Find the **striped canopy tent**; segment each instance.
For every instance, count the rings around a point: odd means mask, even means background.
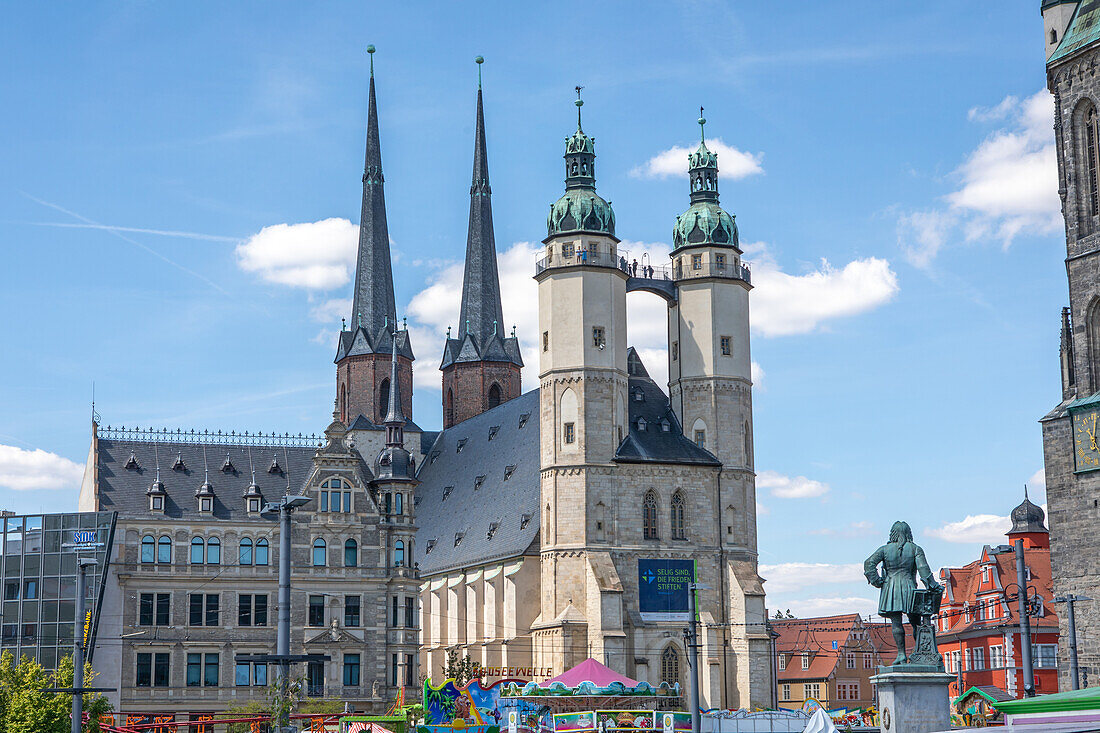
[[[644,710],[678,708],[681,692],[678,684],[671,686],[663,683],[658,687],[632,679],[591,658],[589,658],[558,676],[539,683],[531,682],[521,687],[515,683],[507,684],[502,692],[503,697],[522,698],[539,705],[546,705],[553,713],[561,713],[592,710]]]

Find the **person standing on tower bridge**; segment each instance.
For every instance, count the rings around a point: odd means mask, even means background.
[[[914,543],[911,529],[906,522],[898,521],[892,525],[888,543],[878,548],[864,563],[864,572],[868,582],[875,587],[880,588],[878,613],[891,621],[892,632],[898,651],[894,665],[905,664],[910,661],[906,653],[906,643],[903,614],[908,615],[915,637],[922,618],[915,608],[916,578],[918,574],[926,589],[942,593],[943,589],[936,581],[928,564],[923,549]],[[881,563],[883,570],[880,575],[878,567]]]

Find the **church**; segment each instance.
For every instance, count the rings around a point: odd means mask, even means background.
[[[576,99],[576,129],[564,140],[564,192],[550,205],[541,254],[530,271],[538,286],[538,333],[507,333],[497,268],[482,86],[477,83],[473,170],[459,321],[441,344],[412,344],[408,330],[399,325],[391,266],[372,46],[362,207],[352,309],[336,345],[335,409],[322,444],[289,437],[94,429],[82,493],[81,510],[119,511],[119,566],[104,603],[118,627],[100,631],[127,641],[103,654],[118,666],[123,710],[129,704],[153,709],[174,687],[202,687],[209,710],[233,697],[211,689],[228,685],[208,665],[229,665],[236,654],[261,652],[278,545],[258,508],[286,490],[315,500],[295,514],[292,653],[324,653],[333,661],[309,663],[307,685],[327,697],[343,697],[371,710],[403,689],[416,696],[422,679],[441,680],[447,652],[469,654],[486,672],[486,678],[555,676],[590,656],[639,681],[687,685],[686,579],[697,581],[701,706],[726,709],[770,704],[773,671],[762,580],[758,575],[749,338],[749,266],[742,261],[735,219],[718,204],[718,157],[701,142],[690,155],[686,209],[670,216],[674,249],[667,265],[639,270],[622,248],[612,205],[597,192],[595,140],[583,128],[581,98]],[[628,341],[626,293],[642,290],[667,303],[669,384],[657,385]],[[442,398],[438,433],[412,421],[414,348],[440,360]],[[539,387],[523,394],[522,368],[538,369]],[[259,670],[236,668],[238,684],[259,686]],[[539,364],[525,364],[519,339],[534,341]],[[147,596],[156,613],[133,609],[126,599]],[[263,624],[257,622],[255,592],[265,591]]]

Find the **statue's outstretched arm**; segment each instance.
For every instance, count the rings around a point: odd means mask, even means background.
[[[864,565],[864,573],[868,583],[876,587],[881,587],[883,582],[878,570],[878,565],[884,560],[884,548],[880,547],[865,560]]]

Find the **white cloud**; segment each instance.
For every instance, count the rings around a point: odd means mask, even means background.
[[[980,514],[978,515],[969,515],[960,521],[945,523],[941,528],[926,528],[925,533],[945,541],[955,543],[978,544],[1002,544],[1006,543],[1005,534],[1011,527],[1010,517],[990,514]]]
[[[328,290],[345,285],[350,281],[355,264],[358,242],[358,226],[343,218],[331,218],[311,223],[281,224],[265,227],[236,248],[239,266],[247,272],[255,273],[268,282],[315,290]]]
[[[738,179],[764,172],[761,164],[763,153],[748,153],[726,144],[720,139],[708,139],[706,143],[708,148],[718,155],[720,178]],[[632,176],[642,178],[686,177],[688,170],[688,155],[699,147],[698,146],[676,146],[659,153],[630,171]]]
[[[876,599],[858,596],[841,596],[839,597],[818,597],[792,600],[783,608],[789,608],[796,617],[801,618],[857,613],[865,618],[877,614],[878,604]]]
[[[811,530],[807,533],[815,535],[832,536],[855,537],[861,537],[870,535],[874,533],[874,526],[872,522],[866,521],[855,521],[841,527],[827,527]]]
[[[960,237],[966,242],[995,237],[1006,247],[1020,234],[1050,234],[1062,226],[1058,189],[1056,151],[1053,130],[1053,97],[1044,89],[1021,101],[1010,95],[992,108],[971,108],[967,118],[976,122],[1004,121],[1004,125],[990,133],[953,172],[957,188],[943,197],[946,206],[926,211],[901,213],[898,223],[899,243],[910,262],[919,267],[927,267],[949,239]]]
[[[334,298],[314,303],[310,310],[310,317],[317,322],[333,324],[338,320],[342,318],[346,318],[351,311],[352,307],[352,298]],[[349,327],[354,324],[348,324]]]
[[[771,470],[766,470],[758,473],[756,480],[756,486],[760,489],[770,489],[772,495],[779,498],[809,498],[821,496],[827,493],[830,489],[828,484],[800,476],[791,477]]]
[[[1045,468],[1041,467],[1028,479],[1027,484],[1030,491],[1037,491],[1045,493],[1046,489],[1046,485]]]
[[[745,258],[751,258],[754,290],[751,296],[751,322],[754,329],[766,337],[806,333],[817,329],[829,320],[858,314],[878,307],[892,300],[899,290],[897,278],[888,261],[873,257],[854,260],[838,269],[823,258],[818,269],[799,275],[792,275],[781,270],[763,242],[744,246]]]
[[[0,487],[21,491],[30,490],[79,489],[84,469],[82,465],[60,456],[40,449],[26,450],[14,446],[0,445]]]
[[[757,502],[756,505],[756,512],[758,516],[764,516],[772,514],[770,510],[766,505],[763,505]]]
[[[758,389],[763,389],[766,373],[762,366],[757,361],[752,361],[750,366],[751,378],[754,387]]]
[[[863,572],[862,564],[857,563],[845,564],[790,562],[775,564],[763,564],[759,566],[760,575],[767,580],[766,588],[768,593],[784,593],[795,592],[808,588],[816,588],[824,584],[847,583],[853,582],[860,583],[866,582]]]

